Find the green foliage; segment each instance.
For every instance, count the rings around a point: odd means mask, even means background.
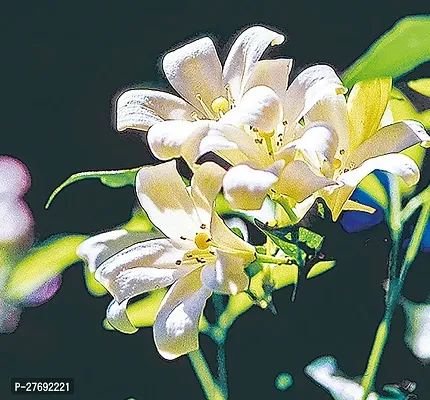
[[[76,254],[76,247],[88,237],[81,235],[69,235],[67,236],[57,237],[46,242],[29,252],[29,254],[19,262],[13,270],[4,290],[4,295],[14,301],[19,301],[23,299],[49,280],[64,271],[65,269],[79,260],[79,258]]]
[[[379,77],[390,77],[397,78],[405,74],[430,59],[430,16],[411,16],[403,18],[399,21],[388,31],[372,44],[365,54],[358,59],[347,69],[342,78],[343,82],[347,87],[351,87],[359,81]]]
[[[128,185],[134,185],[136,176],[141,167],[136,168],[123,170],[103,171],[92,171],[76,173],[71,176],[59,186],[55,189],[49,198],[45,206],[46,210],[49,207],[53,200],[59,192],[67,186],[75,182],[86,179],[90,179],[95,178],[100,180],[102,184],[114,188],[122,187]]]

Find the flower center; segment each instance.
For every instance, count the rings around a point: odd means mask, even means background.
[[[199,250],[205,250],[209,248],[211,244],[211,239],[209,235],[205,232],[201,232],[197,234],[194,240],[195,243]]]

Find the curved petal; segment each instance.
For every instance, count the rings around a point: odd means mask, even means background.
[[[255,248],[250,244],[246,242],[238,236],[232,231],[228,228],[218,214],[214,211],[212,214],[210,230],[213,242],[218,249],[231,253],[236,253],[245,260],[245,262],[249,263],[255,260]]]
[[[285,39],[283,35],[261,26],[254,26],[241,33],[234,43],[227,57],[223,70],[223,79],[224,85],[229,85],[234,100],[237,101],[241,98],[248,80],[256,67],[258,61],[268,46],[281,44]]]
[[[392,82],[391,78],[379,78],[360,82],[354,85],[349,95],[347,103],[348,112],[350,123],[350,150],[353,151],[362,143],[376,133],[386,109],[391,92]]]
[[[327,188],[325,193],[322,195],[326,202],[328,207],[331,209],[333,221],[337,220],[343,208],[345,203],[351,196],[353,192],[360,182],[368,175],[376,170],[382,170],[393,174],[403,179],[408,186],[412,186],[418,182],[420,176],[420,172],[417,166],[413,160],[406,156],[401,154],[390,154],[366,160],[361,166],[345,173],[341,174],[337,180],[342,186],[330,188]]]
[[[233,209],[252,210],[257,210],[261,208],[269,190],[278,180],[278,175],[270,171],[254,169],[247,165],[243,164],[231,168],[226,174],[223,181],[224,195],[226,199],[230,204]]]
[[[133,245],[121,251],[108,259],[96,270],[95,277],[113,296],[117,302],[122,302],[125,300],[146,292],[170,285],[174,282],[194,269],[201,265],[197,262],[189,261],[182,263],[185,253],[195,248],[194,242],[190,241],[175,241],[167,239],[156,239]]]
[[[118,301],[113,300],[109,305],[106,312],[106,315],[109,322],[114,328],[123,333],[132,334],[138,331],[138,330],[132,323],[128,317],[126,309],[128,301],[124,301],[121,303],[116,302]]]
[[[166,54],[163,59],[163,69],[167,79],[175,90],[186,100],[205,114],[201,104],[195,96],[200,95],[202,100],[207,107],[211,107],[213,100],[223,95],[224,91],[222,83],[222,68],[213,41],[208,37],[204,37],[183,46],[173,51]]]
[[[199,331],[198,327],[200,318],[207,300],[212,293],[202,286],[199,269],[192,272],[174,284],[165,296],[157,314],[153,329],[154,339],[158,351],[163,358],[171,360],[195,350],[199,348],[198,335]]]
[[[306,129],[302,137],[294,142],[296,149],[304,160],[325,176],[329,177],[332,176],[333,170],[332,165],[338,145],[338,138],[336,133],[332,127],[326,124],[320,123],[319,124],[315,124]]]
[[[284,100],[288,84],[288,80],[293,64],[293,59],[275,59],[273,60],[266,60],[258,61],[255,68],[250,77],[245,85],[244,92],[245,93],[250,89],[257,86],[265,86],[271,88],[279,98],[282,104],[284,104]]]
[[[287,165],[282,172],[277,183],[274,187],[275,190],[282,194],[290,197],[299,202],[301,202],[320,189],[324,187],[336,184],[336,182],[323,176],[315,175],[310,168],[304,161],[296,160]]]
[[[171,161],[159,165],[144,167],[138,172],[136,179],[136,190],[139,201],[152,223],[168,237],[174,239],[178,239],[183,236],[193,239],[201,224],[198,214],[191,197],[177,170],[175,161]]]
[[[341,159],[347,157],[347,153],[349,148],[349,124],[346,101],[344,94],[337,94],[334,91],[331,95],[329,94],[317,102],[308,112],[305,116],[305,125],[315,123],[322,122],[330,125],[337,135],[338,139],[338,151],[336,155],[337,158]],[[344,157],[341,156],[345,153]]]
[[[8,156],[0,156],[0,195],[6,195],[19,197],[24,195],[29,190],[31,178],[27,168],[23,163],[16,159]]]
[[[158,123],[149,129],[147,137],[150,149],[157,158],[161,160],[168,160],[181,157],[181,147],[198,126],[196,126],[196,122],[182,121],[176,120],[174,121],[166,121]]]
[[[282,120],[282,107],[280,99],[272,89],[266,86],[256,86],[247,91],[244,95],[237,107],[228,112],[224,119],[227,122],[239,126],[240,124],[249,125],[257,128],[264,132],[272,132]]]
[[[402,121],[384,127],[380,129],[372,136],[361,144],[351,155],[346,164],[353,163],[359,165],[366,160],[375,157],[390,153],[396,153],[406,149],[420,142],[425,147],[429,147],[430,143],[430,137],[426,132],[424,128],[419,122],[413,121]]]
[[[191,196],[198,211],[201,222],[209,228],[213,208],[216,197],[220,191],[222,184],[223,178],[226,172],[222,167],[212,162],[206,162],[197,169],[191,180]]]
[[[344,91],[341,81],[333,69],[326,65],[318,65],[307,68],[299,74],[291,84],[287,91],[285,99],[285,112],[284,119],[291,125],[297,122],[319,101],[327,96],[331,96],[335,93],[343,93]]]
[[[192,112],[196,110],[185,101],[177,96],[164,92],[145,89],[135,89],[126,91],[119,96],[116,103],[116,126],[118,131],[123,131],[127,129],[134,129],[146,131],[152,126],[165,120],[192,120]]]
[[[95,235],[84,241],[78,246],[76,253],[81,258],[87,263],[89,271],[93,273],[105,261],[112,256],[125,248],[137,243],[161,237],[161,234],[157,232],[129,232],[124,229],[120,229]]]
[[[245,222],[240,218],[236,217],[232,217],[225,220],[224,221],[225,225],[229,228],[231,229],[235,229],[239,230],[242,236],[244,241],[248,242],[249,240],[249,233],[248,228]]]
[[[236,158],[256,161],[262,165],[266,165],[270,164],[270,158],[266,152],[256,144],[250,136],[243,131],[236,127],[227,123],[208,121],[204,127],[203,121],[198,131],[197,128],[191,136],[186,140],[182,147],[182,155],[187,161],[193,163],[201,156],[211,151],[231,152],[237,153]]]
[[[249,285],[249,278],[244,269],[249,263],[248,258],[242,257],[240,253],[229,253],[217,249],[215,250],[217,258],[215,266],[211,265],[207,265],[202,269],[201,278],[204,286],[208,289],[214,292],[224,294],[230,294],[234,295],[247,289]]]

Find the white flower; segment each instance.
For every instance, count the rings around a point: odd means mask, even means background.
[[[401,302],[406,316],[406,321],[405,342],[415,356],[424,363],[428,363],[430,360],[430,304],[421,304],[413,302],[403,298]]]
[[[139,201],[156,227],[164,234],[165,238],[141,241],[123,249],[96,266],[95,278],[110,291],[114,298],[107,311],[107,317],[112,326],[125,333],[134,333],[136,329],[129,320],[126,313],[127,302],[132,298],[146,292],[171,285],[158,311],[153,330],[155,343],[160,354],[167,359],[172,359],[198,348],[198,324],[207,299],[213,291],[228,294],[234,294],[247,289],[249,281],[244,268],[255,259],[255,249],[233,233],[213,210],[213,202],[221,187],[222,178],[225,171],[214,163],[206,163],[197,170],[192,179],[190,188],[186,188],[172,161],[160,165],[142,168],[137,176],[136,187]],[[86,251],[82,251],[83,244],[80,249],[80,254],[86,253],[85,258],[95,260],[96,265],[104,256],[99,260],[89,254],[93,251],[91,246],[86,246]],[[100,256],[100,243],[103,241],[97,238],[98,252]],[[109,248],[111,244],[101,248]]]

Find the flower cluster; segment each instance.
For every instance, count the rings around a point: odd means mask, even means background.
[[[241,33],[233,44],[223,66],[219,59],[213,41],[207,37],[194,41],[166,54],[163,60],[164,75],[179,95],[147,89],[134,89],[123,92],[117,99],[116,119],[119,132],[129,129],[145,131],[150,150],[163,163],[142,168],[137,174],[135,186],[139,202],[158,231],[143,237],[123,231],[110,232],[89,239],[79,247],[78,254],[87,261],[96,278],[114,297],[106,315],[112,326],[123,332],[132,333],[137,330],[127,315],[127,305],[130,299],[156,289],[170,286],[159,308],[154,324],[154,339],[160,354],[169,360],[198,349],[198,326],[206,301],[212,293],[235,294],[248,289],[250,279],[244,269],[259,258],[255,248],[228,228],[215,210],[215,200],[221,192],[232,210],[259,211],[268,200],[275,210],[273,217],[278,225],[294,225],[302,219],[318,198],[322,199],[331,211],[332,219],[336,221],[344,209],[372,213],[373,208],[350,199],[362,179],[376,170],[382,170],[402,178],[408,186],[416,184],[419,178],[419,169],[413,160],[398,152],[419,143],[428,148],[430,139],[420,122],[411,121],[393,122],[388,106],[392,85],[390,77],[358,82],[349,93],[332,67],[325,65],[315,65],[304,70],[291,80],[292,59],[260,60],[269,45],[278,45],[284,41],[283,35],[261,26],[254,26]],[[190,185],[186,185],[177,171],[175,159],[184,159],[193,173]],[[212,160],[223,159],[227,169],[201,156],[215,154]]]

